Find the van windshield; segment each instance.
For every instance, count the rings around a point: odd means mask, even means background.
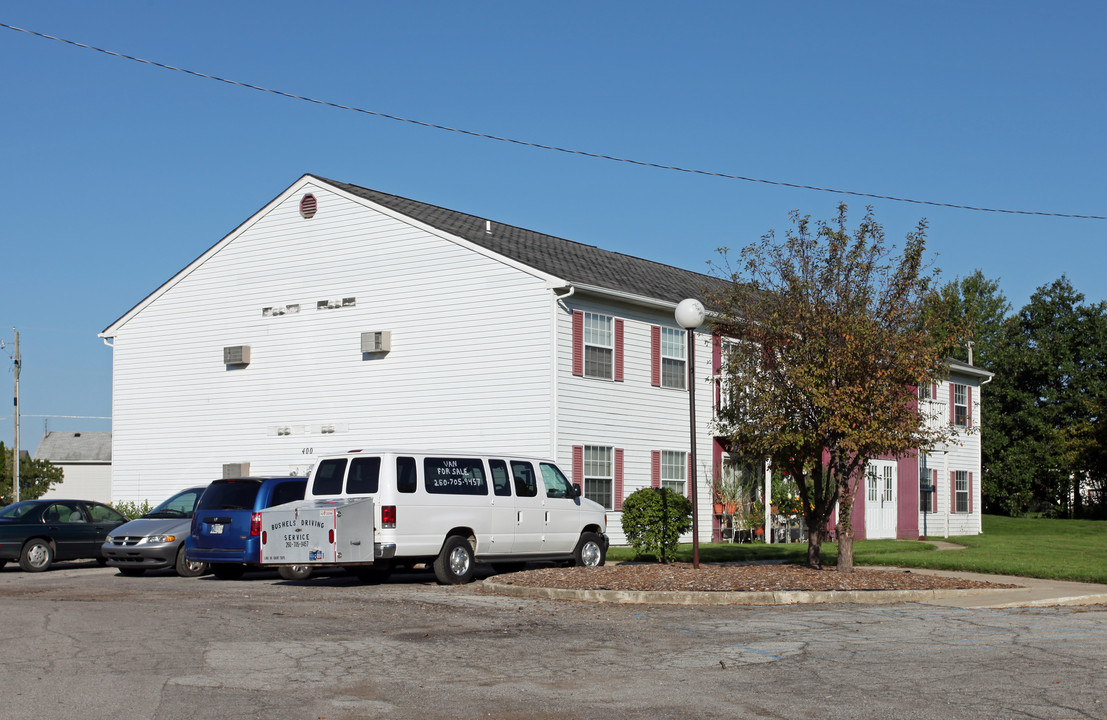
[[[252,509],[261,483],[257,481],[243,481],[214,481],[203,494],[198,507],[205,510],[231,510]]]

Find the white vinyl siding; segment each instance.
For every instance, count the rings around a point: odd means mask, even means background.
[[[441,447],[549,454],[553,407],[550,295],[542,279],[317,186],[307,189],[319,199],[319,213],[309,221],[299,216],[299,192],[246,225],[240,234],[175,279],[173,284],[115,330],[113,357],[113,499],[161,501],[178,489],[220,478],[223,463],[249,462],[252,475],[307,473],[317,455],[367,446]],[[391,331],[392,351],[379,356],[360,353],[361,332]],[[224,346],[250,345],[251,361],[247,367],[227,369],[222,360]],[[316,311],[318,300],[356,298],[354,305]],[[300,312],[266,317],[263,308],[299,304]]]

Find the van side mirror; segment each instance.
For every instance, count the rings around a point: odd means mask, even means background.
[[[573,483],[569,484],[570,489],[568,495],[568,499],[575,499],[581,497],[581,487]]]

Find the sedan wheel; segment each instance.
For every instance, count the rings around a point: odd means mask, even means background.
[[[22,550],[19,563],[22,569],[27,572],[40,572],[49,568],[53,559],[53,551],[49,543],[42,539],[33,539],[26,543]]]

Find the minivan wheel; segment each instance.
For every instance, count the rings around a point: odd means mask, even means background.
[[[53,561],[54,554],[49,542],[40,538],[36,538],[27,542],[22,549],[19,562],[22,569],[27,572],[39,572],[47,570]]]
[[[589,532],[584,532],[581,537],[574,551],[574,565],[579,566],[596,567],[605,565],[605,552],[602,540],[599,535]]]
[[[278,573],[281,578],[285,580],[295,581],[304,580],[310,577],[312,573],[312,567],[309,565],[288,565],[278,567]]]
[[[203,575],[208,569],[207,562],[191,561],[187,559],[183,543],[177,553],[175,565],[176,574],[181,577],[197,577]]]
[[[218,563],[211,566],[212,572],[216,578],[223,580],[233,580],[241,578],[245,571],[245,566],[241,564],[223,563]]]
[[[474,568],[474,559],[472,546],[467,539],[460,536],[455,535],[447,538],[440,553],[432,564],[437,581],[441,584],[463,584],[472,580]]]

